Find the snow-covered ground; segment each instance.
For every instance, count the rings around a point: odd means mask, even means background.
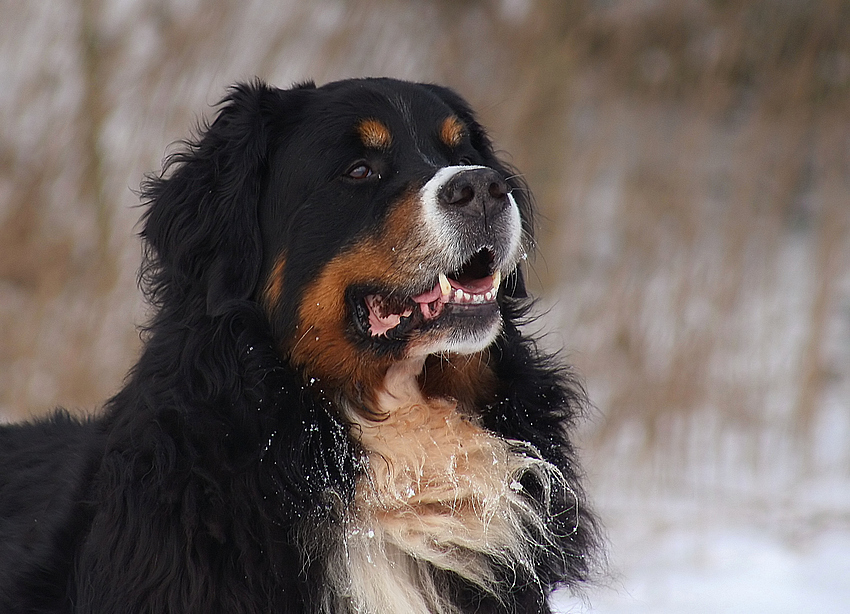
[[[591,612],[601,614],[762,614],[796,614],[800,613],[839,614],[850,612],[850,528],[831,529],[790,537],[774,527],[748,523],[696,520],[689,526],[687,517],[675,525],[657,526],[657,519],[638,515],[612,523],[610,530],[610,575],[606,585],[589,589],[585,603],[560,595],[552,602],[560,613]]]
[[[612,614],[713,613],[721,612],[747,614],[768,613],[774,614],[812,612],[823,614],[841,614],[850,610],[850,532],[815,534],[809,543],[788,543],[754,526],[716,526],[695,531],[687,527],[676,527],[652,535],[626,536],[615,551],[615,565],[620,564],[622,576],[610,588],[592,596],[593,612]],[[630,553],[622,552],[622,548],[635,548]]]
[[[607,469],[594,475],[589,486],[607,535],[608,567],[581,599],[559,593],[552,602],[560,614],[795,614],[799,613],[842,614],[850,613],[850,480],[840,471],[821,471],[793,479],[776,471],[743,477],[735,488],[680,483],[660,489],[657,481],[631,467],[624,467],[619,476]]]

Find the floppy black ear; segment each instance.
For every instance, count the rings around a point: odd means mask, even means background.
[[[198,141],[188,143],[187,149],[170,157],[162,176],[149,178],[143,187],[143,196],[149,207],[143,218],[142,236],[147,242],[147,273],[150,293],[158,300],[195,295],[206,297],[206,310],[209,315],[219,315],[227,310],[228,303],[245,299],[252,294],[257,283],[262,256],[261,239],[257,219],[257,211],[262,181],[268,158],[268,125],[276,92],[261,82],[234,86],[221,104],[221,108],[212,124],[203,129]]]
[[[485,165],[498,171],[504,176],[512,191],[512,195],[517,203],[521,213],[524,235],[528,241],[534,237],[534,208],[533,199],[526,183],[519,172],[510,165],[499,159],[495,152],[492,142],[483,126],[478,122],[474,113],[466,101],[451,89],[441,86],[429,84],[425,86],[438,96],[464,123],[470,130],[470,142],[482,157]],[[504,282],[503,291],[506,296],[517,298],[528,298],[524,277],[520,264]]]

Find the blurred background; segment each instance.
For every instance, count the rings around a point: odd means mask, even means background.
[[[541,316],[532,328],[580,370],[595,405],[580,434],[589,491],[609,535],[609,562],[583,596],[557,595],[558,611],[599,613],[848,612],[850,595],[850,0],[311,0],[0,0],[0,408],[0,419],[12,422],[60,405],[89,413],[118,389],[140,348],[137,327],[148,315],[135,283],[139,260],[137,189],[145,173],[160,170],[163,157],[205,117],[233,81],[260,77],[284,88],[298,81],[381,75],[448,84],[469,99],[507,158],[524,172],[542,212],[530,276]]]

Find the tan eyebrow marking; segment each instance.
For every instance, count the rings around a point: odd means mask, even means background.
[[[440,138],[448,147],[455,147],[459,145],[465,133],[465,128],[462,122],[455,116],[450,116],[443,121],[439,133]]]
[[[392,142],[392,134],[386,125],[376,119],[365,119],[358,125],[357,130],[362,142],[366,147],[376,149],[387,149]]]

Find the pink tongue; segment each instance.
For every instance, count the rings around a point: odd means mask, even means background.
[[[443,307],[443,303],[441,299],[442,295],[442,291],[439,282],[431,290],[419,295],[412,297],[412,300],[418,304],[425,320],[430,320],[439,316]]]
[[[444,304],[441,287],[438,282],[432,289],[418,295],[411,297],[413,301],[418,304],[425,320],[433,319],[439,316],[442,311]],[[469,280],[462,284],[458,281],[450,278],[448,280],[452,288],[462,290],[471,294],[483,294],[492,288],[493,284],[493,277],[489,276],[481,279],[475,279]],[[399,322],[389,322],[383,325],[390,328]],[[376,327],[376,323],[373,322],[373,331]]]
[[[421,305],[424,304],[428,304],[433,302],[441,297],[441,288],[438,282],[432,289],[422,294],[412,297],[413,301]]]
[[[483,294],[492,288],[493,284],[493,275],[484,278],[469,280],[463,283],[451,278],[447,278],[453,289],[460,289],[472,294]],[[432,289],[422,294],[412,297],[412,300],[420,305],[432,303],[443,295],[439,282]]]

